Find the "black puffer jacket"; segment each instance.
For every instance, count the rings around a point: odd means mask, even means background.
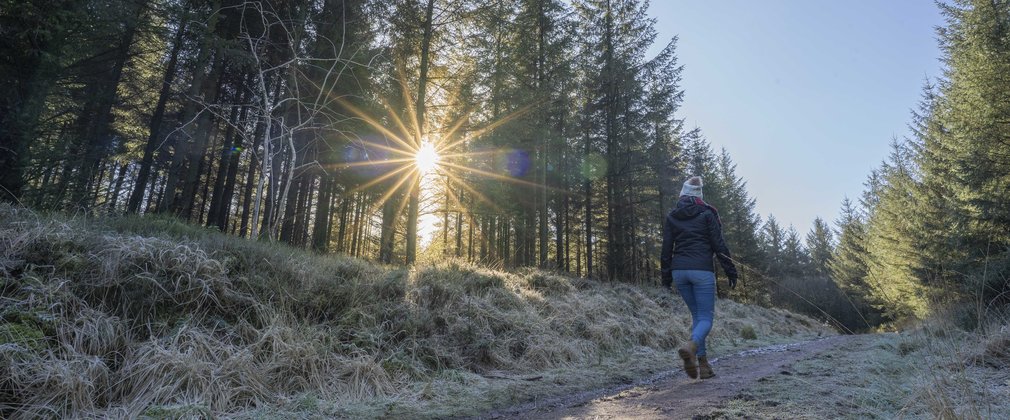
[[[671,270],[701,270],[714,272],[713,255],[717,256],[728,277],[735,280],[738,275],[722,233],[721,225],[716,210],[699,199],[688,196],[682,196],[673,210],[667,215],[664,225],[661,265],[664,285],[669,287],[672,282]]]

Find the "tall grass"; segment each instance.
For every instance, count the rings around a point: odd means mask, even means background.
[[[970,328],[965,328],[965,309],[949,309],[940,312],[923,323],[900,344],[909,352],[915,352],[915,374],[918,384],[917,391],[906,402],[906,410],[923,412],[937,418],[1010,418],[1010,384],[1006,371],[1010,364],[1010,319],[1007,313],[991,312],[979,318],[971,314]]]
[[[279,245],[247,241],[165,219],[128,217],[98,220],[39,214],[0,204],[0,317],[0,417],[19,418],[96,416],[159,417],[236,415],[302,410],[330,415],[346,415],[355,404],[381,408],[371,414],[388,414],[394,405],[419,407],[411,415],[453,415],[469,413],[508,401],[489,395],[494,390],[530,397],[521,387],[491,385],[487,377],[516,376],[552,370],[596,372],[610,360],[630,364],[674,362],[671,351],[685,336],[689,321],[683,304],[663,290],[565,277],[533,270],[506,273],[454,261],[413,268],[386,267],[339,256],[319,256]],[[763,340],[789,340],[829,331],[809,318],[725,301],[718,304],[726,319],[712,334],[715,349],[748,345],[739,332],[745,326]],[[466,405],[458,397],[462,395],[473,397]]]

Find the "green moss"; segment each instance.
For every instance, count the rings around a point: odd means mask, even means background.
[[[40,329],[32,325],[19,322],[14,323],[8,323],[0,326],[0,345],[9,344],[15,344],[29,349],[36,352],[44,350],[48,347],[45,333]]]
[[[749,325],[745,325],[740,328],[740,334],[741,338],[748,340],[753,340],[757,339],[757,335],[755,329]]]
[[[213,418],[212,411],[207,407],[202,405],[189,404],[185,405],[157,405],[148,407],[141,413],[140,418],[147,419],[169,419],[192,418]]]
[[[572,284],[571,279],[565,277],[543,273],[534,273],[525,278],[530,288],[546,293],[559,295],[572,292],[575,288]]]
[[[909,340],[905,340],[907,341],[902,341],[898,344],[897,349],[898,355],[905,356],[914,352],[919,349],[921,343]]]

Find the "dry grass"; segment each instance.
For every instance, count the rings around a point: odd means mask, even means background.
[[[970,331],[961,328],[956,321],[959,317],[942,313],[903,332],[853,336],[846,345],[797,363],[790,368],[790,375],[777,375],[761,380],[759,385],[708,413],[708,418],[976,418],[1010,418],[1010,385],[1006,373],[1010,352],[1010,331],[1005,317],[990,315],[980,328]]]
[[[566,392],[669,367],[676,359],[671,350],[684,338],[689,321],[682,301],[662,290],[564,277],[533,270],[505,273],[453,261],[407,270],[336,256],[317,256],[282,246],[251,242],[158,218],[76,219],[40,215],[21,209],[0,205],[0,297],[4,322],[0,330],[0,418],[145,416],[159,418],[222,416],[440,416],[468,414],[550,393]],[[720,301],[717,308],[721,320],[711,338],[713,352],[794,340],[829,332],[826,327],[787,312]],[[754,333],[755,340],[740,340],[743,327]],[[520,380],[531,374],[543,378],[534,382]]]
[[[960,318],[949,313],[941,313],[923,324],[915,333],[920,356],[928,361],[928,365],[918,364],[918,376],[922,379],[918,394],[909,402],[909,406],[920,406],[934,417],[943,418],[1010,418],[1010,401],[1006,398],[1010,393],[1010,383],[1007,379],[1006,370],[1010,363],[1010,330],[1006,314],[990,313],[980,317],[976,329],[962,330],[956,321]]]

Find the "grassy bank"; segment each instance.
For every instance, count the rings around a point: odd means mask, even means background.
[[[280,245],[252,242],[164,219],[127,217],[97,220],[44,215],[0,205],[0,316],[0,417],[130,416],[171,417],[190,415],[271,416],[289,415],[359,416],[442,416],[471,414],[540,397],[622,381],[674,366],[676,345],[684,338],[690,321],[681,300],[662,290],[559,276],[533,270],[505,273],[459,263],[445,263],[409,269],[379,266],[348,257],[315,255]],[[720,301],[710,346],[714,353],[832,333],[812,320],[783,311]]]
[[[1005,317],[991,315],[988,324],[969,330],[964,329],[949,315],[939,315],[903,332],[854,336],[844,345],[798,363],[780,374],[763,379],[753,388],[707,413],[703,418],[716,419],[772,418],[819,419],[824,418],[1010,418],[1010,384],[1006,372],[1010,365],[1010,330]]]

